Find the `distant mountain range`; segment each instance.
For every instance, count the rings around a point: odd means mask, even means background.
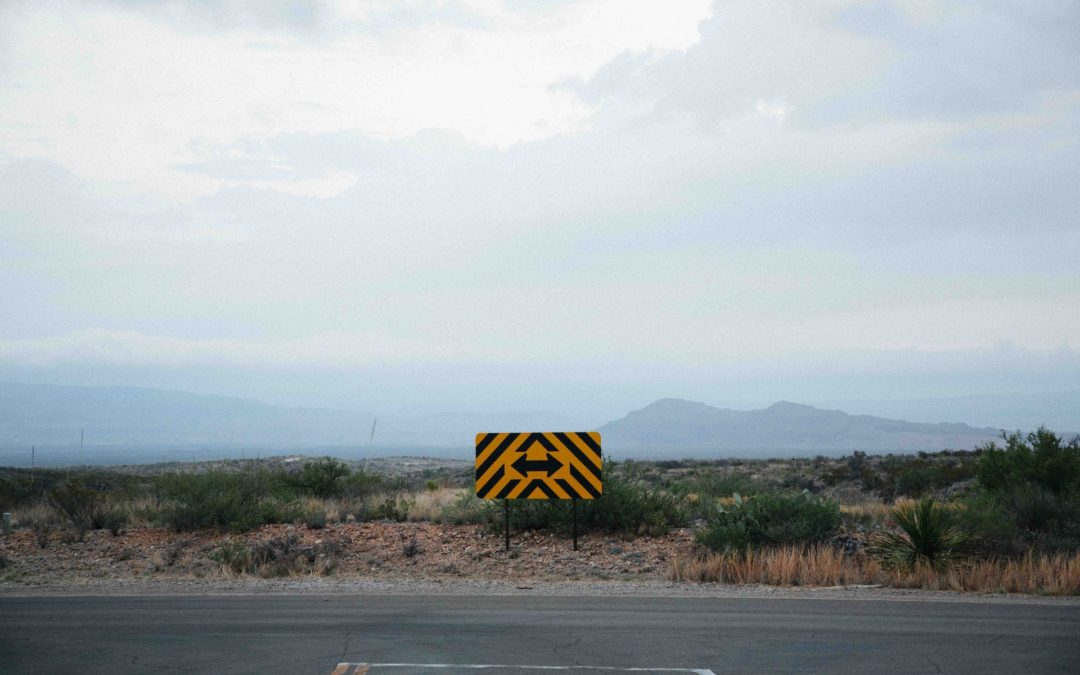
[[[301,448],[349,446],[461,448],[469,445],[478,430],[491,429],[574,428],[576,423],[562,416],[544,412],[473,413],[442,413],[423,416],[378,417],[368,412],[315,408],[282,407],[248,399],[131,387],[93,387],[0,383],[0,446],[76,446],[83,430],[87,443],[96,446],[125,446],[178,447],[195,445],[220,447]]]
[[[789,402],[778,402],[764,409],[744,411],[711,407],[703,403],[674,399],[662,399],[599,428],[606,447],[629,454],[646,450],[663,455],[718,453],[748,456],[864,451],[873,452],[908,452],[920,450],[970,449],[979,444],[997,438],[1000,432],[993,428],[975,428],[962,423],[914,423],[864,415],[850,415],[838,410],[827,410]]]
[[[140,449],[171,448],[204,448],[329,451],[348,447],[353,455],[421,452],[468,457],[474,434],[479,431],[560,429],[587,430],[598,427],[553,414],[542,412],[484,414],[450,413],[410,417],[379,417],[367,412],[313,408],[285,408],[247,399],[128,387],[87,387],[0,383],[0,449],[36,447],[78,448],[80,430],[84,430],[88,447],[126,449],[128,457]],[[908,452],[920,450],[968,449],[999,436],[998,427],[975,427],[960,423],[910,422],[781,402],[759,410],[723,409],[685,400],[663,399],[601,426],[605,451],[619,458],[667,456],[748,456],[845,453],[860,449],[870,452]]]

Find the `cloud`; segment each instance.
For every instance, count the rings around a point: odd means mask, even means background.
[[[974,12],[966,5],[893,5],[867,13],[861,4],[735,3],[707,7],[690,2],[679,12],[599,1],[526,8],[496,3],[443,4],[436,14],[376,5],[341,20],[345,5],[325,4],[313,16],[253,15],[259,5],[230,5],[221,21],[182,15],[187,6],[19,5],[7,45],[15,58],[0,85],[0,335],[6,367],[83,368],[92,373],[193,367],[250,371],[284,363],[340,374],[375,365],[444,373],[438,396],[454,398],[473,364],[500,369],[502,381],[570,382],[578,372],[609,382],[696,383],[697,398],[729,382],[759,392],[755,379],[824,382],[833,370],[855,380],[898,378],[904,367],[938,374],[936,354],[982,354],[1007,340],[1024,353],[1049,353],[1080,328],[1080,278],[1074,273],[1080,205],[1080,87],[1062,65],[1074,55],[1058,27],[1072,19],[1053,7]],[[1000,80],[974,72],[1012,52],[1028,55]],[[981,91],[952,106],[946,93],[962,79]],[[1001,373],[998,360],[972,357],[970,372]],[[968,25],[995,37],[984,44],[964,33]],[[866,361],[863,353],[920,355]],[[422,392],[417,377],[396,390]]]
[[[783,105],[790,122],[806,126],[868,124],[901,120],[951,120],[1038,110],[1049,99],[1080,89],[1080,74],[1073,65],[1080,56],[1080,11],[1074,3],[1033,3],[987,6],[983,3],[952,2],[932,3],[808,3],[793,1],[762,2],[738,1],[717,3],[713,17],[702,26],[702,39],[684,52],[670,53],[657,60],[641,54],[627,54],[607,65],[577,89],[588,102],[620,101],[655,110],[657,114],[692,114],[708,125],[755,108],[763,101],[772,106]]]
[[[632,8],[613,0],[586,0],[532,11],[492,2],[454,5],[416,21],[381,22],[381,18],[411,11],[380,4],[358,10],[349,3],[325,3],[301,12],[297,3],[217,3],[211,9],[170,2],[160,6],[82,4],[20,5],[8,30],[12,63],[0,93],[0,145],[10,157],[50,159],[126,198],[137,193],[174,201],[210,193],[222,185],[204,173],[175,170],[207,162],[197,151],[202,144],[222,145],[244,137],[357,130],[379,139],[407,138],[430,128],[451,130],[480,145],[500,147],[584,130],[594,110],[571,93],[552,85],[569,77],[586,78],[621,52],[660,52],[683,49],[697,40],[697,23],[708,14],[708,3],[697,0]],[[218,30],[191,30],[188,17],[223,17]],[[298,39],[312,24],[336,26],[321,40]],[[481,18],[479,22],[444,20],[444,13]]]

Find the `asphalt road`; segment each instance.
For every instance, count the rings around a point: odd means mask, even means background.
[[[610,597],[218,595],[210,596],[0,597],[0,673],[150,673],[159,672],[320,674],[364,672],[341,663],[578,666],[696,669],[700,672],[792,672],[1003,673],[1080,672],[1080,606],[951,602],[824,599]],[[558,670],[440,668],[371,665],[370,673],[553,673]],[[574,669],[567,674],[619,671]]]

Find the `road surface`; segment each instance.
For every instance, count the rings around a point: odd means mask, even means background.
[[[473,672],[484,674],[664,672],[790,672],[1003,673],[1080,672],[1080,606],[888,600],[667,597],[617,597],[290,595],[139,596],[0,597],[0,673],[137,673],[174,672],[227,673],[363,673],[380,674]],[[470,666],[544,666],[549,668],[475,668]]]

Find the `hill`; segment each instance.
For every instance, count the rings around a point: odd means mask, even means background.
[[[978,428],[960,423],[914,423],[864,415],[851,415],[839,410],[827,410],[789,402],[778,402],[764,409],[744,411],[711,407],[703,403],[674,399],[662,399],[600,428],[606,450],[620,456],[643,454],[699,455],[705,452],[737,453],[744,456],[784,455],[860,451],[873,452],[909,452],[922,450],[969,449],[980,443],[997,438],[999,430],[991,428]]]
[[[200,447],[328,451],[347,447],[350,454],[367,454],[375,416],[369,412],[316,408],[282,407],[248,399],[133,387],[98,387],[0,383],[0,448],[47,447],[77,448],[82,429],[89,448],[175,448]],[[389,448],[409,449],[409,454],[452,449],[459,455],[471,445],[478,430],[572,428],[579,425],[561,416],[543,412],[479,413],[461,412],[421,416],[379,417],[375,426],[373,449],[384,455]],[[130,452],[114,461],[136,461]]]

